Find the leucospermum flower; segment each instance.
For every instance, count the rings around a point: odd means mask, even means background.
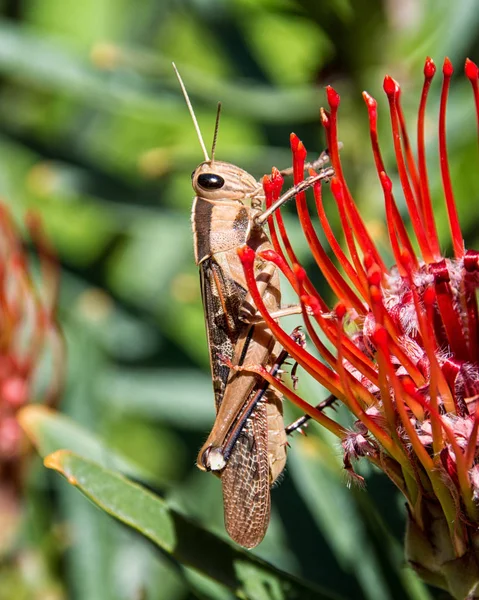
[[[252,298],[266,322],[293,359],[351,411],[357,422],[351,431],[310,405],[261,367],[251,366],[321,424],[338,436],[342,444],[345,468],[355,477],[352,460],[365,457],[385,472],[406,497],[408,512],[406,551],[410,564],[430,583],[448,590],[455,598],[479,598],[479,409],[479,319],[476,292],[479,282],[479,252],[465,249],[455,204],[446,148],[446,105],[453,68],[448,58],[444,61],[438,132],[440,168],[454,255],[446,258],[441,253],[428,181],[424,133],[427,97],[436,69],[432,60],[425,60],[424,84],[420,101],[417,128],[417,160],[412,151],[401,106],[399,85],[388,75],[384,80],[384,90],[388,98],[397,172],[411,223],[411,236],[402,220],[379,148],[377,130],[377,103],[366,91],[363,95],[368,111],[372,150],[384,198],[386,224],[395,266],[388,268],[369,234],[346,183],[339,155],[337,120],[340,97],[333,88],[327,87],[328,110],[320,111],[335,175],[330,184],[342,227],[347,251],[341,247],[328,221],[323,204],[321,181],[314,184],[314,198],[321,228],[341,270],[333,263],[313,227],[304,192],[296,197],[299,220],[316,263],[338,300],[333,308],[321,297],[294,254],[279,211],[268,221],[275,251],[261,253],[262,258],[276,263],[297,293],[307,334],[321,356],[321,360],[293,342],[286,331],[269,316],[257,288],[253,270],[255,252],[247,246],[239,250]],[[303,180],[306,150],[294,133],[291,138],[295,184]],[[281,175],[276,170],[263,181],[268,206],[279,197],[283,183]],[[476,111],[479,120],[478,67],[468,59],[464,70],[472,85]]]

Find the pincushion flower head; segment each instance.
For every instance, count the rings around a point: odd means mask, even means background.
[[[351,431],[310,405],[261,367],[251,366],[321,424],[340,438],[345,467],[354,479],[362,479],[353,471],[354,459],[365,457],[385,472],[406,497],[408,520],[405,546],[409,563],[430,583],[448,590],[456,598],[479,598],[479,320],[476,291],[479,284],[479,252],[465,248],[456,209],[446,147],[446,106],[453,69],[449,59],[444,61],[438,124],[438,154],[453,251],[453,256],[442,256],[431,199],[426,163],[425,128],[427,98],[436,67],[429,57],[424,66],[424,81],[417,122],[417,157],[413,153],[401,105],[401,89],[389,75],[384,80],[384,90],[387,96],[399,184],[394,190],[379,148],[377,130],[377,102],[366,91],[363,95],[369,117],[370,143],[384,199],[387,230],[395,265],[388,268],[369,234],[345,180],[339,154],[337,118],[340,99],[334,88],[327,87],[328,110],[320,111],[334,174],[330,184],[345,239],[345,249],[340,245],[326,217],[320,180],[314,186],[314,199],[321,228],[336,260],[332,261],[314,229],[303,192],[296,196],[297,213],[312,254],[337,300],[334,306],[325,301],[297,260],[278,210],[268,222],[275,251],[264,252],[261,257],[278,265],[297,294],[308,336],[322,359],[297,344],[268,313],[255,282],[253,267],[256,253],[246,246],[239,250],[252,298],[266,322],[293,359],[351,411],[357,421]],[[306,151],[302,143],[293,133],[291,140],[295,184],[303,180]],[[263,183],[268,206],[279,197],[283,182],[281,175],[275,170]],[[478,67],[467,59],[464,72],[472,85],[474,101],[479,125]],[[405,226],[394,196],[403,194],[410,221],[410,231]]]

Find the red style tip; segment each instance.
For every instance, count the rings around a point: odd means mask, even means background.
[[[342,321],[347,311],[345,306],[341,303],[338,303],[335,308],[334,311],[339,321]]]
[[[298,140],[295,150],[292,146],[292,150],[295,156],[294,155],[295,160],[303,161],[305,160],[307,155],[307,151],[302,141]]]
[[[365,102],[371,117],[371,113],[376,119],[377,111],[377,102],[374,97],[371,96],[367,91],[363,91],[362,96]]]
[[[376,347],[387,348],[388,342],[388,335],[386,330],[383,326],[377,325],[372,335],[372,341]]]
[[[260,252],[257,254],[262,258],[263,258],[268,261],[275,262],[276,262],[279,256],[277,252],[271,249],[267,249]]]
[[[476,81],[479,77],[479,67],[472,61],[468,58],[467,58],[465,62],[465,73],[467,78],[472,82]]]
[[[443,64],[443,69],[442,69],[444,77],[451,77],[454,71],[453,66],[449,58],[447,57],[446,57]]]
[[[434,76],[436,72],[436,66],[432,58],[428,57],[427,57],[425,62],[424,69],[424,75],[426,79],[431,80]]]
[[[383,84],[383,88],[387,96],[390,97],[394,98],[397,96],[399,87],[397,83],[391,76],[387,75],[384,79]]]
[[[290,145],[292,150],[295,151],[300,141],[298,136],[293,132],[290,135]]]
[[[416,386],[413,381],[409,376],[405,376],[402,378],[402,382],[405,392],[409,395],[414,397],[418,394],[416,394],[417,390]]]
[[[263,189],[267,198],[269,198],[272,200],[279,196],[284,180],[280,172],[273,166],[271,176],[263,175],[262,181]]]
[[[401,265],[409,272],[411,270],[413,263],[412,257],[410,253],[407,250],[403,249],[400,254],[400,257],[399,257]]]
[[[321,122],[324,128],[327,129],[330,127],[330,119],[328,111],[327,112],[324,108],[320,108],[320,116]]]
[[[279,197],[284,182],[284,178],[279,171],[277,173],[273,175],[271,179],[272,183],[273,194],[274,198]]]
[[[271,179],[273,180],[278,178],[278,177],[282,178],[280,171],[275,167],[272,167]]]
[[[267,175],[264,175],[262,179],[262,185],[266,196],[272,196],[275,188],[275,186],[273,182],[271,177]]]
[[[336,92],[332,86],[327,86],[326,89],[327,98],[328,102],[329,105],[332,110],[338,108],[340,103],[340,95]]]
[[[255,258],[255,254],[254,250],[247,245],[243,245],[237,249],[237,253],[242,263],[246,266],[252,266],[254,262]]]

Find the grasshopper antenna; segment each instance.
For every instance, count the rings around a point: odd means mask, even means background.
[[[203,138],[201,132],[197,119],[195,114],[185,86],[177,68],[173,61],[172,65],[177,77],[182,91],[189,111],[193,121],[194,125],[199,141],[201,147],[206,161],[210,161]],[[216,129],[215,131],[215,140],[216,138]],[[213,152],[214,150],[214,144],[213,146]]]
[[[211,154],[211,162],[213,162],[214,158],[218,134],[220,117],[222,105],[221,102],[218,102],[215,126],[213,140]]]

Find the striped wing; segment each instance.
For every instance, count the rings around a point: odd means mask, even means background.
[[[268,527],[270,516],[270,480],[268,454],[268,431],[267,410],[265,402],[259,402],[254,412],[246,422],[233,448],[226,466],[221,473],[224,507],[225,527],[230,537],[241,546],[248,548],[256,547],[262,540]]]

